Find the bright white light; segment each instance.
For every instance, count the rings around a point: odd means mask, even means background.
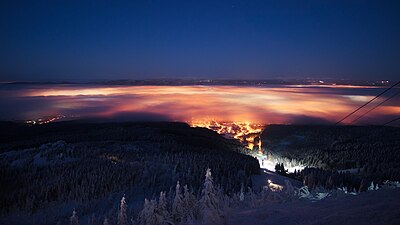
[[[270,158],[266,159],[268,158],[265,156],[257,156],[257,158],[259,161],[260,168],[275,172],[275,165],[280,162],[277,161]],[[296,169],[298,171],[303,169],[306,167],[302,165],[290,166],[286,164],[285,163],[285,168],[289,173],[293,173]]]

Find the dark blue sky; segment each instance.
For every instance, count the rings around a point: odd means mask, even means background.
[[[400,77],[400,1],[358,1],[354,0],[336,1],[286,1],[282,0],[272,1],[144,1],[31,1],[11,0],[0,4],[1,49],[0,54],[0,80],[56,80],[103,79],[182,78],[226,78],[243,79],[254,78],[259,79],[278,78],[330,77],[356,79],[395,79]]]

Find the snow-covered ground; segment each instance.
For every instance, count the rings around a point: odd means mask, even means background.
[[[301,201],[270,204],[254,209],[234,209],[227,217],[228,224],[237,225],[273,224],[286,225],[300,224],[303,225],[310,224],[341,225],[367,225],[400,224],[400,189],[388,189],[375,191],[365,192],[355,196],[349,195],[339,198],[327,198],[323,200],[315,202],[309,201]]]
[[[236,225],[274,224],[285,225],[292,225],[296,224],[307,225],[325,224],[338,225],[367,225],[400,224],[400,188],[396,188],[393,184],[391,187],[384,188],[374,191],[363,192],[357,195],[343,194],[337,194],[318,201],[312,201],[304,199],[279,203],[269,203],[255,208],[241,207],[229,211],[226,216],[227,224]],[[296,187],[302,186],[301,182],[289,179],[267,170],[263,170],[262,175],[253,176],[253,182],[254,188],[266,186],[271,187],[271,183],[284,187],[285,185],[285,180],[289,180]]]
[[[259,190],[266,186],[270,187],[275,185],[283,188],[285,185],[285,180],[289,180],[292,184],[294,186],[298,188],[299,188],[303,185],[300,181],[291,179],[277,174],[276,173],[266,169],[262,169],[262,173],[259,175],[253,175],[252,178],[253,189],[255,190]]]

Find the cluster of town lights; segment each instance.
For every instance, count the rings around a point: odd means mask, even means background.
[[[202,127],[207,128],[221,134],[225,137],[231,139],[237,139],[242,143],[248,148],[252,150],[254,149],[254,146],[257,146],[259,151],[261,151],[261,142],[260,135],[263,129],[264,125],[260,124],[253,123],[246,121],[221,122],[213,120],[206,120],[208,121],[200,120],[196,120],[187,122],[193,127]]]

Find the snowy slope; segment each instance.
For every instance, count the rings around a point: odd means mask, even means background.
[[[300,181],[296,180],[286,177],[280,175],[276,173],[266,169],[262,169],[261,168],[262,172],[260,175],[253,175],[252,178],[253,189],[255,190],[259,190],[263,188],[265,186],[270,186],[274,184],[279,186],[283,188],[285,185],[285,180],[289,180],[292,184],[294,186],[298,188],[299,188],[303,185]]]
[[[245,207],[234,209],[226,214],[227,224],[238,225],[273,224],[286,225],[298,224],[305,225],[323,224],[342,225],[346,224],[351,225],[356,225],[360,224],[367,225],[400,224],[400,188],[394,189],[386,188],[375,191],[364,192],[357,195],[344,195],[333,197],[329,197],[320,201],[299,200],[295,201],[280,203],[269,203],[256,208]],[[278,182],[283,177],[277,176],[273,176],[273,173],[261,175]]]

